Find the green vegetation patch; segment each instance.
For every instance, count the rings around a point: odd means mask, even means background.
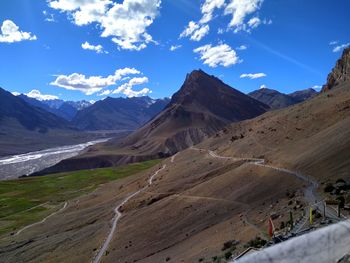
[[[17,230],[26,225],[39,221],[53,212],[61,208],[64,202],[95,190],[100,185],[115,180],[136,174],[158,164],[161,160],[151,160],[146,162],[131,164],[119,167],[106,168],[90,170],[86,170],[56,174],[44,176],[23,178],[15,180],[4,181],[0,181],[0,235]]]

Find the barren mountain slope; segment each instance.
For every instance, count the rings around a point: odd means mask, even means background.
[[[248,95],[261,102],[266,104],[266,105],[270,106],[271,109],[278,109],[283,108],[299,103],[300,101],[288,95],[281,93],[276,90],[274,90],[266,88],[261,88],[261,89],[250,92]]]
[[[264,158],[275,167],[299,170],[321,181],[331,178],[349,178],[350,162],[350,86],[346,83],[336,89],[321,94],[310,100],[286,109],[273,111],[253,119],[230,125],[194,148],[189,148],[162,162],[158,167],[166,167],[158,172],[152,184],[126,202],[119,210],[122,216],[102,258],[102,262],[188,262],[211,261],[213,257],[223,255],[223,244],[230,240],[238,240],[239,243],[233,253],[237,254],[244,250],[244,245],[257,235],[263,237],[267,227],[267,220],[273,212],[281,215],[276,224],[286,220],[291,209],[295,218],[300,218],[303,211],[302,207],[294,209],[294,204],[298,201],[303,203],[303,189],[308,185],[307,181],[289,173],[266,166],[260,166],[253,161],[231,158],[222,158],[221,156],[256,158]],[[114,209],[133,193],[148,184],[149,179],[157,169],[153,167],[150,171],[102,186],[99,190],[79,199],[70,201],[67,208],[50,219],[15,236],[3,236],[0,240],[0,257],[10,262],[29,260],[79,262],[93,260],[96,256],[111,230],[111,221],[114,216]],[[292,199],[287,193],[296,193]]]
[[[187,75],[186,80],[178,92],[174,94],[168,106],[155,118],[123,141],[123,145],[141,152],[161,152],[165,154],[173,154],[188,147],[198,143],[230,123],[255,117],[265,112],[269,108],[264,104],[259,102],[225,84],[220,80],[213,76],[211,76],[200,70],[195,70],[191,74]]]
[[[344,83],[334,90],[319,95],[311,100],[286,109],[267,113],[257,118],[232,125],[213,138],[205,142],[203,146],[215,149],[224,155],[235,156],[262,156],[270,162],[279,165],[301,170],[319,179],[323,179],[331,177],[349,177],[350,163],[350,83]]]
[[[202,258],[209,262],[213,257],[224,254],[221,250],[225,242],[234,239],[240,242],[235,253],[242,251],[246,243],[257,235],[263,237],[266,227],[266,220],[269,214],[286,206],[289,200],[285,193],[298,191],[304,182],[287,174],[277,172],[271,169],[257,166],[240,161],[213,157],[205,150],[188,149],[164,161],[158,166],[144,173],[104,185],[98,190],[86,196],[70,201],[67,208],[43,223],[28,229],[19,235],[0,237],[0,260],[5,258],[9,262],[27,261],[76,262],[89,262],[93,260],[111,230],[111,221],[114,215],[114,209],[126,197],[147,184],[147,180],[160,167],[166,164],[166,168],[158,173],[152,185],[126,203],[120,210],[122,216],[106,252],[102,257],[102,262],[164,262],[169,259],[173,262],[197,262]]]
[[[112,166],[133,162],[141,161],[169,156],[181,150],[185,149],[202,141],[221,129],[230,123],[246,119],[252,118],[266,112],[270,107],[230,87],[215,77],[211,76],[200,70],[196,70],[188,74],[180,90],[174,94],[170,102],[164,110],[142,127],[137,130],[125,139],[121,141],[113,140],[107,142],[96,147],[92,147],[89,152],[71,159],[70,158],[43,172],[52,172]]]

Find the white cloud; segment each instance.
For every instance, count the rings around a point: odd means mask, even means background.
[[[124,69],[119,69],[115,71],[114,75],[110,75],[106,77],[97,76],[93,76],[87,77],[82,74],[74,73],[70,75],[61,75],[57,76],[55,80],[49,84],[55,86],[64,88],[68,90],[77,90],[82,92],[87,95],[91,95],[97,92],[99,92],[103,89],[109,86],[115,85],[117,81],[121,80],[124,76],[129,75],[140,74],[141,72],[133,68],[122,68]]]
[[[48,100],[52,100],[59,99],[59,97],[54,95],[43,94],[38,90],[33,90],[28,93],[25,93],[25,95],[31,98],[37,99],[37,100],[41,101]]]
[[[243,45],[240,46],[235,49],[240,50],[246,50],[247,48],[247,46]]]
[[[244,78],[255,79],[264,77],[268,76],[264,73],[257,73],[251,74],[253,73],[249,73],[245,74],[241,74],[240,77],[240,78]]]
[[[346,48],[350,45],[350,43],[344,43],[346,44],[342,44],[334,47],[332,51],[335,52],[333,53],[339,52]]]
[[[247,23],[250,28],[256,28],[263,22],[259,19],[261,18],[255,17],[254,17],[250,19]]]
[[[70,75],[61,75],[57,76],[56,80],[50,83],[50,85],[58,86],[69,90],[78,90],[86,94],[87,95],[91,95],[102,90],[104,88],[111,85],[115,84],[115,81],[114,81],[112,76],[108,76],[107,78],[104,78],[100,76],[96,76],[88,77],[88,78],[84,75],[82,74],[74,73]]]
[[[245,30],[246,27],[245,20],[247,16],[259,10],[263,2],[263,0],[230,0],[230,2],[226,7],[224,11],[225,16],[226,15],[232,15],[232,18],[229,24],[229,27],[234,29],[234,32],[237,32],[241,30]]]
[[[102,18],[106,13],[108,11],[108,7],[113,3],[111,0],[53,0],[55,1],[49,0],[48,3],[49,7],[63,12],[67,12],[75,24],[80,26],[89,24],[95,22],[100,22]]]
[[[267,25],[272,23],[272,19],[267,19],[261,20],[255,13],[260,9],[262,4],[264,0],[205,0],[204,4],[201,7],[202,18],[198,22],[190,21],[189,23],[180,35],[180,38],[185,37],[190,37],[191,40],[198,41],[202,39],[206,35],[209,33],[209,27],[208,23],[213,19],[215,10],[218,9],[218,10],[223,9],[223,14],[233,16],[226,30],[232,29],[236,33],[242,31],[251,32],[251,30],[256,28],[263,23]],[[222,34],[226,31],[222,28],[218,28],[218,34]],[[255,17],[249,17],[253,15]]]
[[[102,45],[93,45],[89,43],[87,41],[81,45],[82,48],[86,50],[90,50],[94,51],[99,54],[103,53],[108,54],[108,52],[103,50],[103,49]]]
[[[338,41],[333,41],[329,42],[329,45],[334,45],[338,44]]]
[[[110,90],[106,90],[97,95],[100,96],[107,96],[111,94],[113,92]]]
[[[208,24],[207,23],[211,21],[213,18],[213,13],[216,8],[218,9],[222,8],[225,4],[225,0],[206,0],[204,4],[201,7],[201,12],[203,16],[202,17],[198,23],[191,21],[189,23],[180,35],[180,38],[187,37],[191,36],[190,37],[191,40],[195,41],[199,41],[205,36],[209,33],[210,28]]]
[[[50,22],[56,22],[55,17],[54,19],[54,14],[49,13],[45,10],[42,12],[45,17],[45,21]]]
[[[188,25],[180,35],[180,38],[189,36],[193,34],[194,32],[200,28],[199,24],[195,23],[194,21],[190,21]]]
[[[322,89],[322,86],[320,85],[315,85],[310,88],[313,89],[317,91],[318,90]]]
[[[260,89],[268,89],[268,87],[264,84],[260,86]]]
[[[271,25],[272,24],[272,20],[270,19],[265,19],[261,22],[266,25]]]
[[[153,40],[151,35],[147,33],[146,29],[150,26],[158,15],[158,11],[162,0],[125,0],[120,3],[114,2],[110,0],[56,0],[49,2],[49,6],[55,9],[68,13],[72,18],[74,23],[79,26],[86,25],[93,23],[97,23],[102,30],[101,37],[111,37],[113,42],[117,44],[121,49],[134,50],[140,50],[146,48],[148,43],[157,43]]]
[[[207,23],[212,20],[215,9],[219,9],[223,7],[225,4],[225,0],[206,0],[204,4],[202,5],[201,10],[203,16],[200,21],[201,24],[203,24]]]
[[[204,25],[206,26],[201,26],[198,30],[194,31],[194,32],[190,38],[191,40],[196,41],[200,41],[203,37],[209,33],[209,25]]]
[[[126,68],[116,70],[115,73],[116,80],[122,79],[123,76],[130,75],[141,74],[141,72],[134,68],[130,68],[126,67]]]
[[[174,51],[182,47],[182,45],[172,45],[169,50],[172,51]]]
[[[25,96],[36,99],[40,101],[48,100],[52,100],[59,99],[59,97],[54,95],[42,94],[39,90],[35,90],[35,89],[27,93],[24,93]],[[17,92],[15,91],[16,92],[11,92],[14,96],[18,96],[22,94],[22,93]]]
[[[209,44],[210,45],[205,45],[195,49],[194,50],[195,53],[199,53],[201,55],[200,59],[203,60],[203,63],[208,65],[211,67],[216,67],[220,65],[226,67],[236,64],[241,62],[235,51],[229,46],[226,44],[220,44],[216,46],[213,46]]]
[[[131,79],[130,78],[129,82],[125,83],[120,86],[115,90],[111,93],[115,94],[119,94],[120,93],[126,95],[127,97],[131,97],[144,96],[152,92],[151,91],[151,90],[147,88],[144,88],[138,91],[132,90],[133,86],[148,83],[148,78],[146,77],[136,77]]]
[[[219,27],[217,32],[219,35],[224,34],[225,30],[221,28],[220,29]]]
[[[1,27],[0,42],[10,43],[23,41],[26,40],[36,40],[37,38],[36,36],[29,32],[24,32],[19,30],[19,28],[13,21],[9,20],[4,20],[2,25]]]

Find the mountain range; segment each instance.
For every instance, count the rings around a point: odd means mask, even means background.
[[[115,262],[116,258],[128,262],[211,262],[237,256],[251,246],[260,246],[262,240],[267,239],[266,234],[268,220],[273,220],[277,231],[287,232],[286,222],[290,222],[292,214],[296,223],[295,228],[300,235],[309,227],[309,217],[304,212],[316,207],[325,197],[324,187],[330,183],[350,181],[350,88],[349,71],[337,69],[338,65],[347,64],[350,53],[348,48],[333,71],[338,71],[335,86],[333,77],[328,79],[323,92],[302,103],[292,105],[287,108],[265,112],[253,118],[229,124],[198,144],[181,151],[169,158],[163,159],[160,164],[146,171],[102,185],[94,191],[66,203],[67,207],[48,220],[30,228],[21,235],[15,235],[2,241],[2,251],[0,258],[22,260],[39,257],[43,261],[65,261],[68,256],[72,262],[92,261],[106,238],[110,240],[107,252],[103,254],[102,262]],[[196,90],[196,83],[206,80],[202,85],[215,84],[219,87],[206,87],[211,91],[217,90],[219,94],[227,90],[221,82],[201,72],[189,75],[179,92],[165,109],[140,129],[147,127],[170,109],[174,109],[175,116],[169,112],[169,124],[176,115],[183,118],[177,111],[178,107],[187,109],[185,116],[196,116],[187,101],[203,107],[205,100],[190,97]],[[217,119],[220,112],[200,108],[203,114],[213,116],[207,120]],[[313,227],[325,222],[315,212]],[[338,193],[349,203],[348,191],[342,190]],[[267,111],[267,105],[257,102],[259,111]],[[111,227],[111,220],[121,218],[115,228]],[[92,151],[105,149],[107,144],[90,150]],[[139,132],[137,131],[126,139],[125,143]],[[211,94],[215,103],[220,98]],[[230,90],[229,94],[239,96],[235,91]],[[338,221],[334,216],[327,220]],[[82,163],[85,158],[75,159]]]
[[[109,98],[100,101],[94,104],[86,101],[80,101],[46,100],[41,101],[27,96],[23,94],[16,96],[0,88],[0,156],[22,153],[30,151],[34,151],[50,147],[72,144],[107,136],[112,136],[117,133],[119,139],[121,130],[125,134],[136,129],[141,126],[164,108],[169,100],[168,98],[154,100],[148,97],[132,98]]]
[[[68,128],[69,125],[67,121],[38,107],[33,107],[20,98],[13,95],[9,92],[5,91],[4,89],[0,89],[0,111],[1,127],[6,127],[6,123],[13,122],[22,126],[28,130],[44,133],[50,128]]]
[[[279,92],[279,91],[267,88],[262,88],[260,89],[252,92],[248,94],[250,96],[261,102],[266,104],[272,109],[279,109],[283,108],[302,102],[311,98],[317,95],[317,92],[313,89],[311,88],[294,92],[290,94],[286,94]]]
[[[86,153],[75,158],[64,160],[55,166],[43,171],[42,173],[55,172],[64,170],[87,169],[110,166],[169,156],[177,152],[199,143],[231,123],[255,117],[269,110],[268,106],[229,86],[217,78],[208,74],[201,70],[195,70],[187,75],[184,82],[179,91],[175,93],[167,106],[157,115],[144,125],[122,140],[111,140],[106,143],[94,146]]]
[[[18,97],[22,99],[28,103],[30,105],[35,106],[33,107],[38,107],[46,111],[54,114],[68,121],[70,121],[74,118],[78,111],[83,109],[92,105],[90,102],[86,101],[76,101],[78,102],[70,101],[65,101],[57,99],[53,100],[41,100],[41,101],[34,98],[29,97],[21,93]]]
[[[76,127],[83,130],[135,130],[141,126],[161,111],[168,104],[169,100],[168,98],[160,99],[152,99],[149,97],[145,96],[143,97],[121,98],[114,98],[108,97],[105,99],[97,102],[89,107],[80,110],[72,120],[72,124]]]
[[[137,129],[161,111],[168,103],[171,100],[167,98],[161,99],[152,99],[148,96],[127,98],[114,98],[108,97],[95,103],[92,103],[84,100],[80,101],[65,101],[57,99],[51,100],[38,100],[20,93],[19,97],[32,106],[37,107],[54,114],[70,122],[72,126],[80,130],[88,130],[92,131],[103,130],[128,130],[132,131]]]
[[[53,146],[82,141],[84,136],[79,134],[70,124],[68,121],[39,107],[34,107],[19,97],[17,97],[6,91],[0,88],[0,155],[7,155],[42,149]]]

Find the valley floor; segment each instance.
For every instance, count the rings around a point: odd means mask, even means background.
[[[33,261],[66,262],[92,262],[97,256],[111,230],[116,215],[114,210],[131,194],[144,189],[128,200],[118,210],[121,215],[114,233],[100,258],[102,262],[213,262],[232,255],[237,255],[259,236],[266,240],[267,230],[267,220],[272,212],[281,215],[276,223],[288,220],[288,213],[296,203],[303,204],[303,195],[302,186],[306,186],[304,181],[287,173],[240,159],[228,158],[220,158],[209,151],[192,148],[184,151],[152,168],[137,175],[104,184],[89,194],[70,199],[66,207],[44,221],[16,234],[3,234],[0,243],[0,259],[9,262]],[[294,212],[295,218],[302,217],[303,209],[300,205]],[[153,174],[152,185],[148,185]]]

